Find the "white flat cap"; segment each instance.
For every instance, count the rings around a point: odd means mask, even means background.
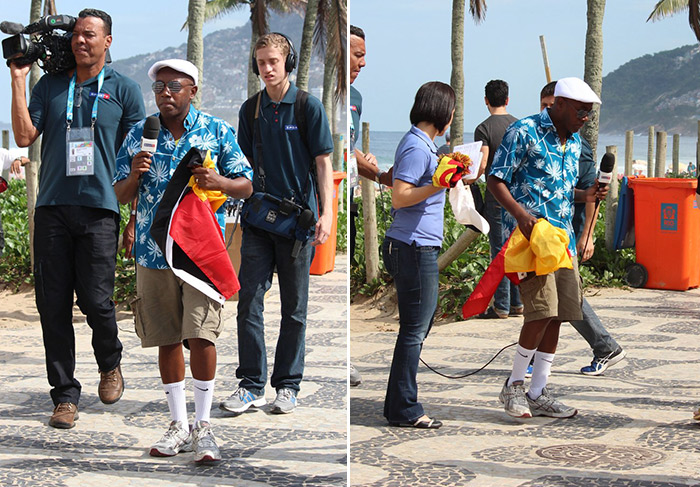
[[[554,92],[554,97],[563,97],[578,101],[585,103],[602,103],[600,99],[587,83],[580,79],[575,77],[561,78],[557,81]]]
[[[148,71],[148,77],[155,82],[157,73],[159,70],[166,67],[187,75],[193,79],[195,87],[198,83],[198,71],[197,67],[187,60],[177,59],[169,59],[155,62]]]

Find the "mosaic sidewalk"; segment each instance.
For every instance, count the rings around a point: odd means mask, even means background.
[[[341,486],[347,484],[347,391],[346,387],[347,311],[347,276],[344,256],[338,256],[334,272],[321,276],[312,276],[308,317],[305,373],[297,411],[288,415],[273,415],[268,411],[275,392],[268,386],[266,393],[268,406],[233,417],[218,408],[219,402],[230,394],[236,386],[237,347],[235,329],[236,302],[225,304],[226,329],[217,343],[219,363],[211,421],[224,459],[215,466],[195,466],[192,453],[182,453],[172,458],[156,458],[148,456],[148,449],[163,433],[170,422],[157,368],[157,349],[141,349],[130,315],[119,320],[120,337],[124,345],[122,368],[126,384],[125,394],[118,403],[106,407],[97,397],[98,374],[90,345],[90,330],[81,314],[76,312],[77,377],[83,386],[80,408],[80,418],[72,430],[57,430],[47,425],[53,406],[48,393],[40,326],[32,324],[1,329],[0,356],[0,486],[60,487],[183,486]],[[275,281],[266,301],[266,340],[271,371],[279,325],[279,291]],[[194,411],[191,378],[188,365],[187,376],[188,410],[193,421]],[[36,309],[27,309],[27,321],[38,321]]]
[[[351,360],[363,375],[363,384],[351,389],[351,456],[350,479],[352,486],[400,486],[601,487],[606,486],[655,487],[700,486],[700,424],[692,422],[692,411],[700,405],[700,290],[677,292],[638,289],[631,291],[618,290],[588,299],[614,338],[628,351],[628,357],[598,377],[586,377],[577,372],[593,357],[586,343],[569,324],[564,325],[549,387],[564,402],[578,408],[578,415],[570,419],[534,418],[525,420],[508,417],[497,397],[510,371],[514,350],[509,347],[487,369],[471,377],[453,380],[442,378],[420,364],[418,376],[419,397],[429,415],[444,421],[440,430],[422,430],[388,427],[381,413],[396,332],[376,332],[352,333]],[[510,318],[506,320],[475,320],[435,326],[424,345],[422,359],[447,375],[460,375],[484,365],[499,349],[517,340],[522,319]]]

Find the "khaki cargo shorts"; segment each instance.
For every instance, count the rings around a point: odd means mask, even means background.
[[[222,305],[206,296],[179,278],[169,269],[152,269],[137,265],[136,275],[137,297],[130,303],[134,313],[136,333],[141,340],[142,347],[164,346],[179,343],[192,338],[202,338],[214,343],[223,329]]]
[[[522,300],[524,307],[524,323],[547,318],[552,318],[564,322],[582,320],[582,284],[578,269],[577,257],[573,257],[573,269],[562,268],[550,274],[538,276],[533,272],[529,272],[526,277],[519,285]]]

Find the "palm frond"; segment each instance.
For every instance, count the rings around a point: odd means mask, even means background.
[[[689,3],[698,3],[687,0],[659,0],[646,21],[656,21],[668,16],[675,14],[688,9]]]
[[[336,86],[334,92],[335,103],[345,99],[346,88],[346,67],[347,15],[346,4],[344,0],[319,0],[317,20],[313,36],[314,49],[325,59],[328,53],[333,60],[336,77]]]
[[[485,19],[486,11],[487,9],[486,0],[470,0],[469,5],[469,10],[472,17],[475,23],[479,23]]]
[[[219,18],[233,11],[250,4],[252,0],[208,0],[205,5],[204,20],[206,22],[216,18]],[[188,26],[187,19],[181,28],[181,30],[186,30]]]

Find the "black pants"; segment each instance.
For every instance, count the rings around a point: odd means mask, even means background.
[[[49,382],[52,387],[51,394],[54,403],[71,402],[77,405],[79,401],[81,385],[74,376],[75,366],[75,338],[72,320],[73,292],[77,294],[77,303],[92,330],[92,347],[100,371],[110,371],[120,364],[122,345],[118,338],[113,296],[119,223],[119,215],[109,210],[77,206],[44,206],[36,209],[34,246],[35,258],[34,269],[37,307],[41,321]]]

